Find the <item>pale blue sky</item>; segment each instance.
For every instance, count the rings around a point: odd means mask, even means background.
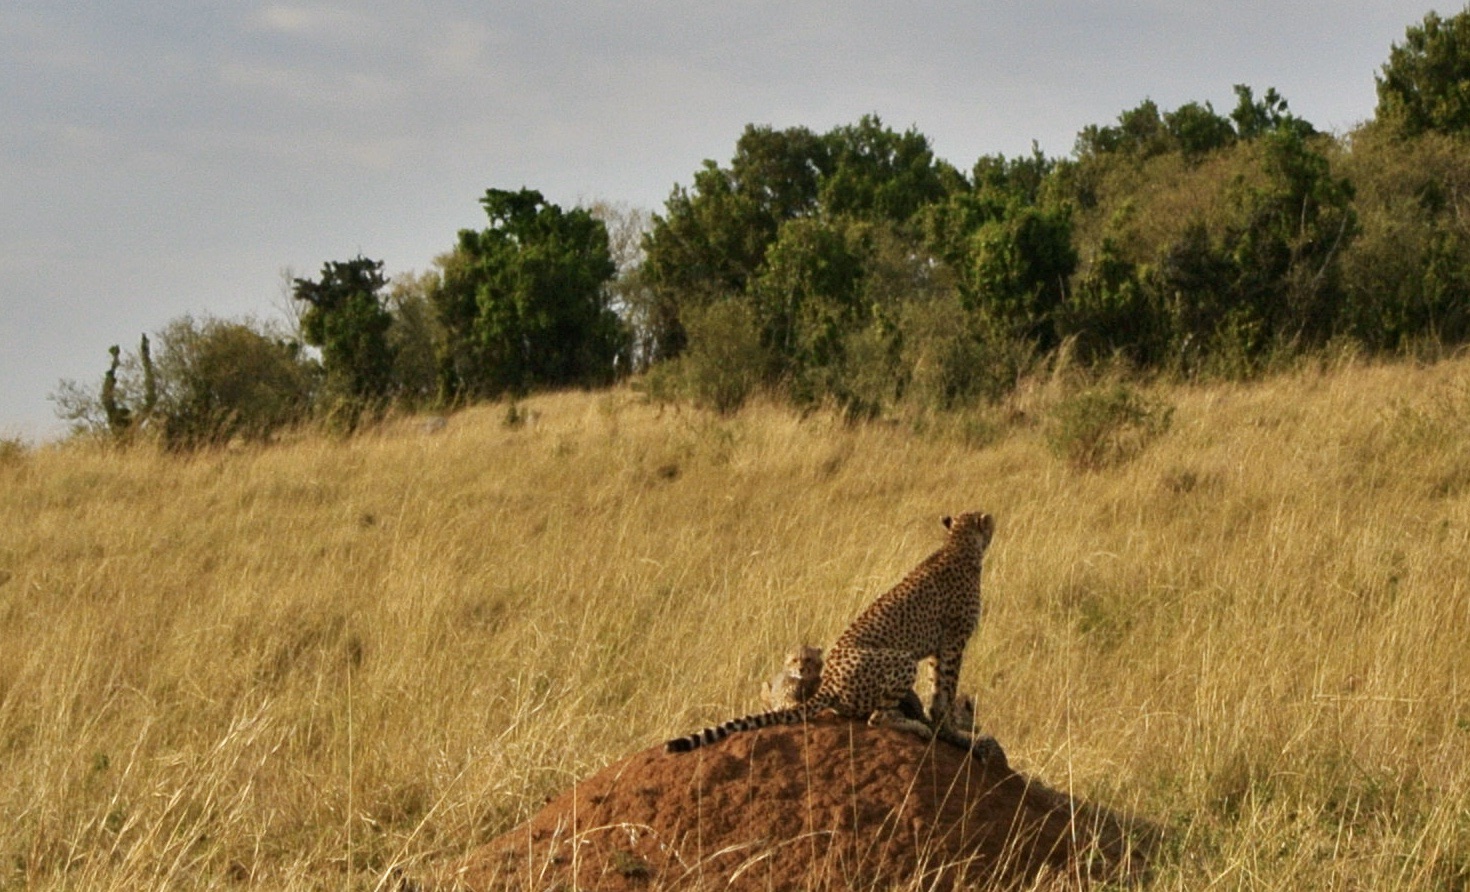
[[[484,225],[477,199],[488,188],[535,187],[560,204],[609,200],[654,209],[708,157],[724,163],[747,122],[827,130],[873,112],[894,128],[918,127],[946,159],[966,170],[980,154],[1027,152],[1034,139],[1048,155],[1069,154],[1077,131],[1151,98],[1167,109],[1195,99],[1229,111],[1235,82],[1279,89],[1295,112],[1322,128],[1343,131],[1372,115],[1375,75],[1394,43],[1433,6],[1398,0],[942,2],[596,2],[289,2],[5,0],[0,15],[0,435],[48,436],[61,431],[46,397],[61,379],[100,380],[110,343],[129,345],[181,314],[278,317],[283,269],[313,276],[324,262],[366,253],[397,273],[426,268],[462,228]]]

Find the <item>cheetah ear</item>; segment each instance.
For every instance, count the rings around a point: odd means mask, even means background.
[[[993,515],[987,514],[983,514],[980,520],[980,527],[981,533],[988,542],[993,536],[995,528],[995,521]]]
[[[953,525],[953,519],[950,515],[946,515],[942,517],[942,522],[946,529],[952,529]]]

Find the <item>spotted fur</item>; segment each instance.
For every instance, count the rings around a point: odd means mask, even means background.
[[[949,532],[946,543],[909,573],[906,578],[867,607],[843,633],[829,651],[817,692],[805,704],[743,717],[665,743],[668,752],[685,752],[719,741],[730,734],[774,725],[800,723],[826,710],[851,718],[865,719],[871,724],[898,727],[929,738],[938,729],[955,730],[952,713],[964,650],[979,621],[981,611],[980,584],[983,557],[994,533],[994,519],[986,513],[968,513],[942,519]],[[917,664],[929,657],[934,658],[933,699],[928,723],[905,714],[904,704],[914,702],[912,687]]]

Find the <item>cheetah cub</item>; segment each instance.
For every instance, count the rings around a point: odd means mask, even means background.
[[[944,545],[910,572],[906,578],[867,607],[840,636],[829,651],[817,691],[807,703],[736,719],[665,743],[667,752],[686,752],[723,739],[731,733],[805,721],[827,709],[849,718],[865,718],[870,724],[897,727],[925,737],[956,730],[952,713],[964,650],[979,621],[981,611],[980,586],[983,558],[995,531],[992,515],[977,512],[942,518],[949,534]],[[928,657],[934,657],[933,692],[929,723],[905,715],[904,705],[911,697],[916,666]]]
[[[810,699],[819,687],[823,665],[823,653],[821,647],[801,646],[788,652],[785,657],[782,670],[762,685],[761,698],[767,710],[774,711],[798,706]]]

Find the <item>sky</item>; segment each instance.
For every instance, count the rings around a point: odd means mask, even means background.
[[[896,130],[915,128],[930,139],[937,155],[966,171],[981,154],[1070,154],[1077,132],[1152,98],[1163,109],[1209,100],[1220,114],[1234,108],[1233,84],[1278,89],[1296,115],[1341,134],[1373,116],[1376,76],[1391,49],[1434,6],[1398,0],[974,0],[967,2],[596,0],[435,0],[322,3],[239,0],[6,0],[0,7],[0,436],[41,441],[65,432],[48,397],[65,378],[90,387],[101,381],[112,343],[128,349],[182,315],[285,320],[286,275],[316,276],[325,262],[363,255],[383,261],[391,275],[426,270],[464,229],[487,224],[478,200],[488,188],[534,188],[562,206],[604,201],[654,211],[709,158],[725,165],[747,123],[827,131],[871,113]]]

